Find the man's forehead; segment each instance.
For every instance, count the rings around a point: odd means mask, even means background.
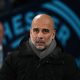
[[[53,25],[53,21],[49,19],[45,19],[39,18],[41,19],[37,19],[33,21],[32,20],[32,25]]]
[[[44,27],[34,26],[36,27],[32,27],[32,29],[36,29],[34,28],[41,29],[52,29],[48,27]]]
[[[33,28],[45,29],[53,29],[53,25],[51,24],[39,23],[37,24],[33,24],[32,27]]]
[[[42,14],[37,16],[33,19],[32,23],[32,27],[40,27],[43,28],[41,27],[52,29],[54,25],[54,23],[51,17],[45,14]]]
[[[49,28],[43,28],[45,27],[41,28],[37,27],[33,27],[32,29],[51,29]]]

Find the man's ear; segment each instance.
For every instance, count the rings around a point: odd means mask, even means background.
[[[53,39],[54,39],[56,34],[56,30],[54,30],[53,33]]]

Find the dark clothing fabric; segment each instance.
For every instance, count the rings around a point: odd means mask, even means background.
[[[3,58],[4,62],[9,53],[9,50],[10,48],[4,45],[3,46]]]
[[[53,51],[52,53],[45,57],[46,58],[41,59],[34,53],[30,46],[28,40],[27,43],[23,43],[23,44],[19,49],[19,51],[14,52],[8,56],[8,57],[5,62],[1,70],[0,71],[0,80],[80,80],[79,75],[80,75],[77,70],[75,64],[73,60],[73,57],[69,55],[67,55],[62,51],[60,47],[56,46],[56,47]]]
[[[38,58],[42,58],[41,59],[52,53],[56,46],[56,42],[54,38],[54,41],[53,39],[49,46],[48,45],[45,49],[41,50],[37,49],[33,44],[31,40],[29,38],[29,44],[34,53],[38,56],[40,57]]]
[[[6,46],[4,45],[2,45],[3,49],[3,60],[5,61],[6,56],[7,58],[8,52],[7,50],[8,50]]]

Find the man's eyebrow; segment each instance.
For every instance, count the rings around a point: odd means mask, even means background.
[[[39,31],[39,28],[33,28],[33,31]]]
[[[33,28],[33,30],[39,30],[39,28]]]
[[[49,29],[43,29],[43,31],[47,32],[51,32],[50,31]]]

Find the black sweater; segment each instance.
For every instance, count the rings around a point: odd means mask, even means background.
[[[56,46],[55,50],[52,50],[54,51],[43,59],[41,59],[34,53],[29,45],[28,40],[26,45],[26,43],[23,43],[23,46],[22,44],[18,51],[11,53],[7,58],[1,70],[0,71],[0,80],[80,80],[79,75],[80,75],[76,68],[73,57],[69,55],[68,55],[62,51],[60,47]]]

